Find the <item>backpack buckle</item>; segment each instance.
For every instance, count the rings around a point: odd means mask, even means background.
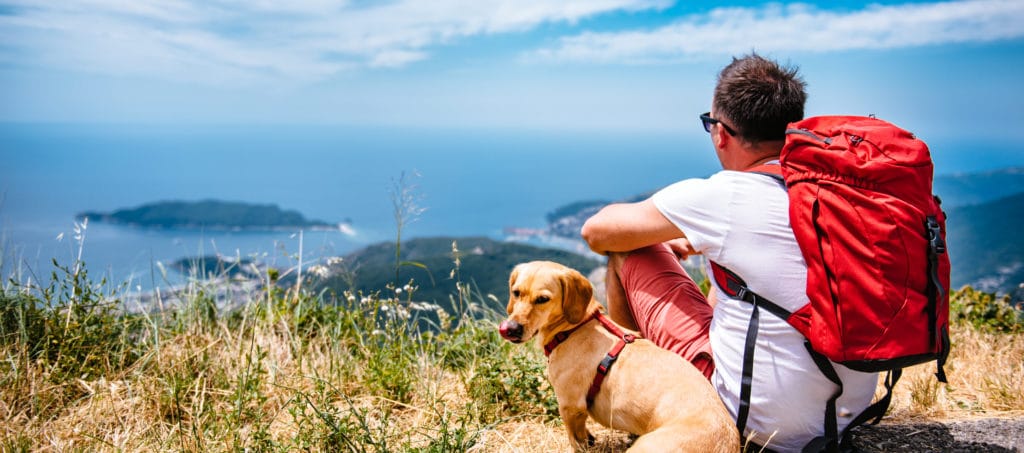
[[[928,216],[926,220],[927,236],[930,249],[933,253],[942,254],[946,252],[946,245],[941,236],[941,229],[937,219],[933,216]]]

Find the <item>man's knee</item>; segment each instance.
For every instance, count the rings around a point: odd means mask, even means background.
[[[671,254],[671,251],[667,245],[663,243],[658,243],[627,252],[608,252],[608,264],[609,268],[614,270],[616,274],[622,269],[626,261],[630,256],[639,255],[641,260],[656,259],[665,253]]]
[[[608,266],[610,271],[614,271],[617,275],[624,264],[626,259],[629,255],[629,252],[609,252],[607,256],[608,256]]]

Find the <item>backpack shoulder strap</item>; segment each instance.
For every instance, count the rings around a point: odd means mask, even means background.
[[[746,169],[744,172],[749,173],[755,173],[771,177],[778,181],[784,188],[787,187],[782,170],[781,165],[777,159],[769,162]]]

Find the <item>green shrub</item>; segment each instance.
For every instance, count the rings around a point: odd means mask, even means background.
[[[980,331],[1010,333],[1024,332],[1024,310],[1019,306],[1010,305],[1010,297],[1006,295],[1000,297],[995,294],[976,290],[969,286],[966,286],[952,293],[950,299],[950,315],[951,321],[972,326]]]
[[[89,280],[84,265],[73,271],[54,262],[55,267],[48,286],[24,286],[16,284],[0,293],[0,341],[7,346],[15,346],[24,352],[23,358],[30,362],[41,364],[55,382],[59,383],[71,378],[92,379],[125,369],[137,360],[146,348],[147,330],[144,318],[124,314],[115,292],[103,293],[107,286],[105,279],[96,284]]]
[[[494,421],[507,416],[518,415],[531,415],[554,416],[558,414],[557,401],[553,391],[546,378],[544,362],[528,355],[527,351],[517,348],[514,352],[506,349],[502,352],[481,357],[475,368],[470,371],[466,384],[467,390],[472,399],[484,404],[480,416],[486,421]]]

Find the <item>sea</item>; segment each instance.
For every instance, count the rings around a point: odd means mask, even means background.
[[[402,239],[433,236],[484,236],[506,241],[519,235],[510,232],[544,228],[546,214],[565,204],[587,200],[619,200],[657,189],[684,178],[708,176],[719,168],[707,135],[667,132],[459,130],[318,125],[231,125],[21,124],[0,123],[0,270],[5,281],[45,281],[57,264],[71,266],[81,258],[94,279],[102,278],[143,291],[182,280],[168,265],[178,259],[206,255],[251,258],[276,267],[296,265],[300,254],[304,265],[397,237],[399,213]],[[86,211],[111,211],[166,200],[198,201],[207,199],[272,204],[302,213],[306,218],[346,224],[348,228],[325,231],[262,231],[153,230],[97,223],[76,224],[75,214]],[[961,151],[972,145],[951,144],[936,153],[937,171],[952,172],[1022,164],[1018,149],[991,147],[989,154]]]

